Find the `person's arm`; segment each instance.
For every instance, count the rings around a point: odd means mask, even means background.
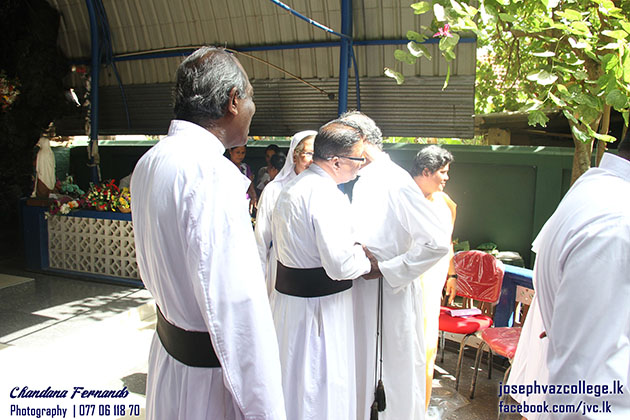
[[[389,285],[394,288],[400,288],[407,285],[422,274],[448,253],[450,241],[450,220],[445,220],[437,214],[428,201],[424,197],[410,176],[399,189],[390,195],[391,205],[404,229],[408,232],[412,239],[412,243],[407,251],[388,260],[379,262],[379,267]]]

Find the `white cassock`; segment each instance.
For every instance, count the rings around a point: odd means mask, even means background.
[[[268,294],[271,295],[275,285],[277,259],[275,250],[272,239],[272,215],[279,195],[286,184],[296,177],[295,168],[295,164],[293,158],[294,151],[297,145],[306,137],[317,134],[317,131],[307,130],[296,133],[292,138],[286,161],[282,169],[272,181],[267,184],[260,197],[258,204],[255,229],[255,235],[259,253],[266,281]]]
[[[412,420],[423,419],[425,415],[425,353],[423,335],[422,293],[418,277],[449,252],[452,222],[450,214],[442,217],[424,196],[409,174],[390,160],[385,152],[380,157],[362,169],[353,190],[352,208],[358,241],[367,246],[379,262],[379,267],[384,276],[383,305],[383,382],[385,387],[387,403],[386,410],[379,414],[379,419],[402,420]],[[377,302],[378,284],[376,280],[356,280],[352,289],[354,301],[358,420],[367,420],[370,415],[370,407],[374,401],[375,375]]]
[[[351,289],[323,297],[306,298],[287,295],[274,290],[272,300],[274,320],[278,336],[287,418],[293,420],[347,420],[355,418],[356,402],[352,294]],[[330,278],[337,280],[357,278],[370,271],[370,263],[360,245],[356,245],[351,230],[351,215],[349,201],[329,175],[314,162],[310,167],[288,184],[279,196],[272,220],[274,244],[278,254],[278,260],[285,266],[295,268],[312,268],[323,267]]]
[[[538,416],[543,419],[629,419],[630,412],[630,297],[630,162],[614,155],[605,154],[598,168],[592,168],[579,178],[563,199],[556,211],[541,230],[534,272],[537,302],[539,306],[542,326],[547,336],[547,356],[544,362],[549,385],[578,384],[581,379],[588,385],[606,385],[612,389],[616,380],[622,385],[622,393],[596,396],[591,394],[553,394],[542,395],[549,404],[597,405],[600,409],[608,402],[611,412],[560,414],[549,413]],[[540,334],[538,330],[532,330],[533,335]],[[530,355],[530,349],[523,349]],[[528,341],[536,340],[535,336]]]
[[[225,149],[215,136],[198,125],[175,119],[169,129],[169,135],[145,154],[136,165],[131,183],[133,219],[137,259],[142,280],[169,322],[187,331],[209,331],[215,352],[220,360],[221,368],[203,368],[184,365],[167,353],[158,336],[154,336],[150,352],[147,385],[147,419],[285,419],[278,349],[246,201],[246,192],[250,182],[223,154]]]

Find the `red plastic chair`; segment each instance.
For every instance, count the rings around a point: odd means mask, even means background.
[[[471,384],[470,395],[470,399],[474,399],[474,394],[479,367],[483,350],[487,344],[489,349],[488,362],[488,378],[491,379],[492,369],[492,355],[497,354],[508,359],[510,363],[510,367],[505,371],[503,383],[505,384],[511,368],[511,363],[514,357],[521,334],[521,327],[501,327],[497,328],[490,328],[484,329],[481,333],[482,342],[478,348],[475,360],[474,372]]]
[[[500,297],[504,271],[503,263],[490,254],[477,250],[459,252],[453,257],[456,272],[458,276],[457,281],[457,295],[482,302],[497,303]],[[465,317],[455,317],[450,315],[448,307],[441,307],[439,322],[439,328],[441,336],[442,362],[444,358],[444,333],[447,332],[464,335],[460,345],[456,373],[456,382],[455,389],[458,389],[462,364],[463,354],[467,339],[480,331],[493,326],[492,317],[485,315],[477,315]]]

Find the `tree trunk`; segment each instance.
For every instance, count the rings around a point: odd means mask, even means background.
[[[571,182],[571,185],[585,172],[590,168],[591,158],[593,147],[593,139],[591,139],[587,142],[583,142],[573,137],[575,148],[574,153]]]
[[[605,105],[604,108],[599,131],[600,134],[608,134],[610,123],[611,105]],[[596,162],[596,166],[599,166],[600,162],[607,147],[606,148],[607,143],[601,140],[598,140],[597,143]]]

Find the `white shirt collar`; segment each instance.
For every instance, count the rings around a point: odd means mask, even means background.
[[[223,154],[225,152],[225,148],[223,144],[214,134],[202,127],[194,123],[188,121],[175,119],[171,121],[167,135],[172,136],[181,135],[190,136],[196,138],[207,138],[211,143],[213,148],[215,148],[219,154]]]
[[[607,170],[627,181],[630,181],[630,161],[624,158],[609,153],[605,153],[600,163],[599,167]]]

